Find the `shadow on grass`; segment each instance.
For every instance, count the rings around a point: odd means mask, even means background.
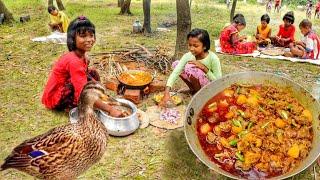
[[[175,178],[182,179],[229,179],[212,171],[199,160],[194,154],[189,147],[185,138],[183,128],[180,129],[172,131],[169,136],[165,144],[165,148],[167,149],[168,153],[168,159],[165,163],[163,171],[163,177],[166,179],[171,179]]]

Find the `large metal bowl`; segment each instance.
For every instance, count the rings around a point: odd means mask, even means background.
[[[320,152],[320,135],[319,124],[320,104],[312,96],[308,91],[301,86],[288,79],[287,78],[269,73],[259,72],[242,72],[224,76],[222,78],[212,82],[203,88],[196,94],[194,96],[188,106],[185,115],[185,123],[184,128],[185,136],[190,147],[194,154],[206,165],[210,168],[221,174],[231,178],[237,179],[241,178],[230,173],[220,168],[218,165],[211,161],[202,149],[199,142],[196,129],[196,124],[197,116],[200,112],[207,101],[220,92],[234,83],[253,84],[258,84],[271,85],[276,87],[285,89],[293,94],[294,97],[306,108],[311,111],[313,118],[313,131],[314,135],[312,143],[312,148],[309,154],[299,165],[299,166],[292,171],[273,178],[274,179],[284,179],[295,175],[306,169],[308,167],[316,160]]]
[[[104,112],[100,110],[96,110],[97,117],[99,118],[106,128],[108,133],[109,134],[115,136],[126,136],[132,133],[138,128],[140,124],[139,120],[137,116],[137,107],[132,102],[125,99],[117,99],[119,102],[127,104],[132,110],[132,114],[126,117],[117,118],[110,116]],[[78,107],[71,109],[69,113],[69,118],[71,123],[76,123],[78,120]]]

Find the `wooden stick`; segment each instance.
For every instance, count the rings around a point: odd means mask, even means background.
[[[153,55],[148,49],[143,46],[139,44],[134,44],[144,50],[148,55],[150,57],[154,56]]]

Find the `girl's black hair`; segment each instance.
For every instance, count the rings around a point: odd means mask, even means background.
[[[80,16],[78,17],[72,21],[70,23],[68,27],[67,34],[67,43],[68,49],[69,51],[73,51],[77,49],[76,44],[76,36],[77,34],[81,34],[86,32],[90,32],[94,34],[94,38],[95,36],[95,27],[94,25],[90,20],[83,16]]]
[[[203,46],[205,47],[204,51],[207,52],[210,48],[210,39],[209,35],[207,31],[203,29],[196,28],[194,29],[193,29],[188,33],[187,38],[188,40],[191,37],[195,38],[194,37],[198,38],[201,43],[202,41]]]
[[[52,11],[56,10],[56,7],[54,6],[48,6],[48,10],[47,8],[48,12],[49,13],[51,14]]]
[[[293,24],[295,19],[293,11],[290,11],[288,12],[284,15],[283,20],[286,20],[292,24]]]
[[[237,13],[239,14],[236,14],[233,18],[233,23],[234,23],[246,26],[246,22],[244,17],[243,14]]]
[[[307,27],[311,29],[312,27],[312,21],[311,23],[308,19],[304,19],[300,22],[299,27],[302,28],[300,27],[304,28],[308,28]]]
[[[261,16],[261,21],[266,21],[268,25],[270,21],[270,18],[268,14],[265,14]]]

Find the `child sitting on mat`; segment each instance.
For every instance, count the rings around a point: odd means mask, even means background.
[[[269,24],[270,20],[270,18],[268,14],[265,14],[261,16],[261,24],[257,26],[256,39],[258,45],[261,46],[266,46],[270,43],[271,43],[270,37],[271,35],[271,28]]]
[[[290,43],[294,43],[295,27],[293,24],[295,19],[294,15],[292,11],[291,11],[289,12],[288,12],[284,15],[283,20],[284,24],[282,24],[279,26],[279,30],[276,37],[271,37],[271,41],[274,46],[281,47],[288,47]]]
[[[312,30],[312,23],[307,19],[305,19],[300,22],[299,26],[300,30],[304,37],[301,40],[294,43],[290,44],[290,52],[285,53],[285,56],[293,57],[297,57],[307,59],[319,59],[320,47],[320,40],[318,35],[313,31]]]
[[[220,41],[221,51],[225,53],[232,54],[249,54],[253,52],[256,48],[256,43],[254,42],[244,42],[244,40],[248,38],[245,36],[239,36],[239,32],[243,30],[246,26],[246,22],[244,16],[241,14],[236,14],[233,19],[233,23],[223,29],[220,35]]]

